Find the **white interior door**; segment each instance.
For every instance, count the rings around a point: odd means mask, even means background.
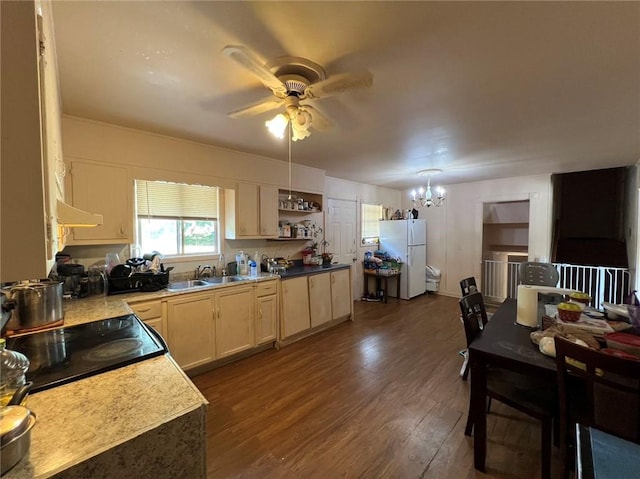
[[[357,253],[356,238],[356,225],[357,217],[356,212],[357,205],[356,201],[329,199],[325,211],[325,240],[329,242],[326,250],[334,254],[333,263],[353,264],[356,260]],[[352,271],[352,281],[355,280],[355,271]]]

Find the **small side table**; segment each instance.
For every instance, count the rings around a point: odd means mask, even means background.
[[[376,291],[380,290],[381,285],[384,293],[384,302],[387,303],[388,301],[388,280],[391,278],[396,278],[396,297],[400,299],[400,272],[394,274],[388,275],[378,275],[377,273],[373,272],[364,271],[364,296],[367,297],[369,293],[368,288],[369,278],[372,277],[376,278]]]

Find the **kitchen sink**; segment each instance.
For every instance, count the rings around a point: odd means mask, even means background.
[[[231,276],[221,276],[217,277],[211,277],[206,279],[205,281],[209,284],[221,284],[239,281],[241,281],[243,278]]]
[[[207,281],[201,280],[186,280],[188,281],[173,282],[169,283],[167,287],[167,291],[178,291],[195,288],[211,285]]]

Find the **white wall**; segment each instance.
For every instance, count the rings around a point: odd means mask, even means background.
[[[242,181],[273,185],[283,189],[288,187],[288,166],[286,162],[185,140],[75,117],[64,116],[63,121],[63,141],[65,161],[80,159],[104,162],[126,167],[130,179],[165,180],[231,188],[235,188],[238,181]],[[223,240],[222,248],[227,262],[235,260],[235,253],[241,250],[253,255],[255,251],[272,256],[298,258],[304,242],[272,242],[264,240]],[[129,245],[112,245],[108,246],[69,246],[63,251],[87,266],[102,260],[107,252],[119,252],[122,261],[129,257]],[[294,164],[292,170],[292,189],[323,193],[325,180],[325,171]],[[166,262],[175,267],[175,273],[193,272],[199,263],[215,263],[213,256],[210,260],[190,262]],[[105,185],[105,191],[95,193],[107,195],[109,185]],[[225,209],[222,203],[221,214]]]
[[[427,219],[427,263],[442,269],[440,293],[455,296],[460,296],[459,280],[469,276],[475,276],[481,282],[482,233],[483,223],[483,204],[490,202],[515,201],[530,200],[529,219],[530,223],[528,243],[530,260],[548,261],[551,247],[551,210],[552,198],[551,175],[531,176],[451,185],[447,185],[447,197],[442,207],[422,208],[419,217]],[[409,191],[404,191],[403,196],[403,209],[410,208]]]
[[[184,140],[65,115],[63,119],[63,142],[66,162],[74,158],[105,162],[125,166],[131,178],[152,180],[157,179],[234,188],[238,180],[263,184],[271,184],[281,188],[287,188],[288,174],[288,164],[282,161]],[[328,177],[322,170],[294,164],[292,170],[292,188],[304,191],[324,193],[325,203],[328,198],[352,200],[358,202],[358,216],[361,202],[377,204],[398,208],[400,204],[400,191]],[[224,240],[222,247],[227,261],[233,261],[236,252],[242,250],[252,255],[256,251],[272,256],[298,259],[305,244],[301,242],[275,242],[263,240]],[[118,252],[123,260],[129,257],[129,245],[111,245],[107,246],[69,246],[64,250],[86,266],[102,261],[107,252]],[[192,272],[199,262],[171,263],[176,272]],[[361,277],[361,269],[354,273],[354,278]],[[359,241],[359,230],[360,220],[359,215],[357,219]],[[354,295],[359,298],[359,290],[355,289]],[[357,256],[364,257],[364,250]]]
[[[386,207],[390,207],[394,210],[401,208],[401,192],[397,190],[360,183],[327,176],[325,185],[325,199],[329,199],[350,200],[356,202],[357,221],[356,234],[357,253],[356,257],[356,261],[353,268],[353,276],[354,298],[359,299],[364,288],[363,267],[363,262],[365,251],[375,249],[371,246],[363,246],[360,244],[361,236],[361,206],[363,203],[370,204],[380,204]]]

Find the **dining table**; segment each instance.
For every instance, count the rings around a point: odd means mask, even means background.
[[[630,442],[597,429],[580,424],[576,424],[576,479],[606,479],[610,478],[623,479],[637,478],[640,470],[640,444]]]
[[[486,409],[487,378],[486,373],[488,366],[512,370],[547,381],[555,387],[557,383],[556,359],[542,354],[537,345],[532,342],[530,334],[534,329],[516,323],[517,303],[515,299],[508,298],[499,306],[481,332],[468,347],[471,375],[470,411],[473,419],[474,451],[474,465],[476,469],[485,472],[487,436]]]

